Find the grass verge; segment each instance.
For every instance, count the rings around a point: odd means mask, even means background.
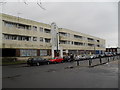
[[[26,64],[28,62],[24,61],[13,61],[9,62],[1,62],[0,65],[4,66],[8,65],[12,65],[21,64]]]

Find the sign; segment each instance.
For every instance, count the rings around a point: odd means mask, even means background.
[[[51,25],[52,38],[51,41],[52,39],[52,48],[55,49],[59,48],[59,37],[58,28],[56,24],[56,23],[53,22]]]

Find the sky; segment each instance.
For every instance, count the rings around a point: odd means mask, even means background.
[[[116,2],[77,2],[55,2],[42,2],[42,7],[46,9],[45,10],[39,7],[39,5],[35,2],[29,2],[23,3],[25,2],[19,2],[19,0],[16,2],[8,2],[4,4],[3,3],[0,7],[2,7],[2,11],[0,12],[5,13],[11,15],[18,16],[24,18],[29,19],[40,22],[48,24],[50,24],[53,22],[55,22],[59,28],[66,28],[71,30],[80,32],[94,36],[102,38],[106,40],[106,47],[114,47],[118,46],[118,3]]]

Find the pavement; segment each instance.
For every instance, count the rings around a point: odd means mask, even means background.
[[[77,66],[76,62],[69,62],[56,64],[44,65],[38,66],[34,66],[30,67],[25,64],[20,65],[16,65],[4,66],[2,68],[3,72],[2,75],[2,87],[5,88],[118,88],[118,60],[114,60],[106,64],[100,65],[93,67],[89,68],[88,66],[88,62],[80,62],[80,64],[81,65]]]

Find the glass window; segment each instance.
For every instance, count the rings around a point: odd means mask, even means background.
[[[48,43],[50,43],[51,39],[47,38],[45,38],[45,42]]]
[[[38,28],[40,29],[40,32],[43,32],[43,27]]]
[[[6,22],[5,20],[5,26],[8,27],[17,27],[17,24],[10,22]]]
[[[21,49],[20,52],[20,56],[37,56],[37,50],[25,49]]]
[[[33,37],[33,41],[37,41],[37,37]]]
[[[43,37],[40,37],[40,42],[43,42]]]
[[[47,33],[51,33],[51,30],[49,29],[44,29],[44,32]]]
[[[47,56],[47,50],[40,50],[40,56]]]
[[[37,26],[33,26],[33,30],[37,31]]]

